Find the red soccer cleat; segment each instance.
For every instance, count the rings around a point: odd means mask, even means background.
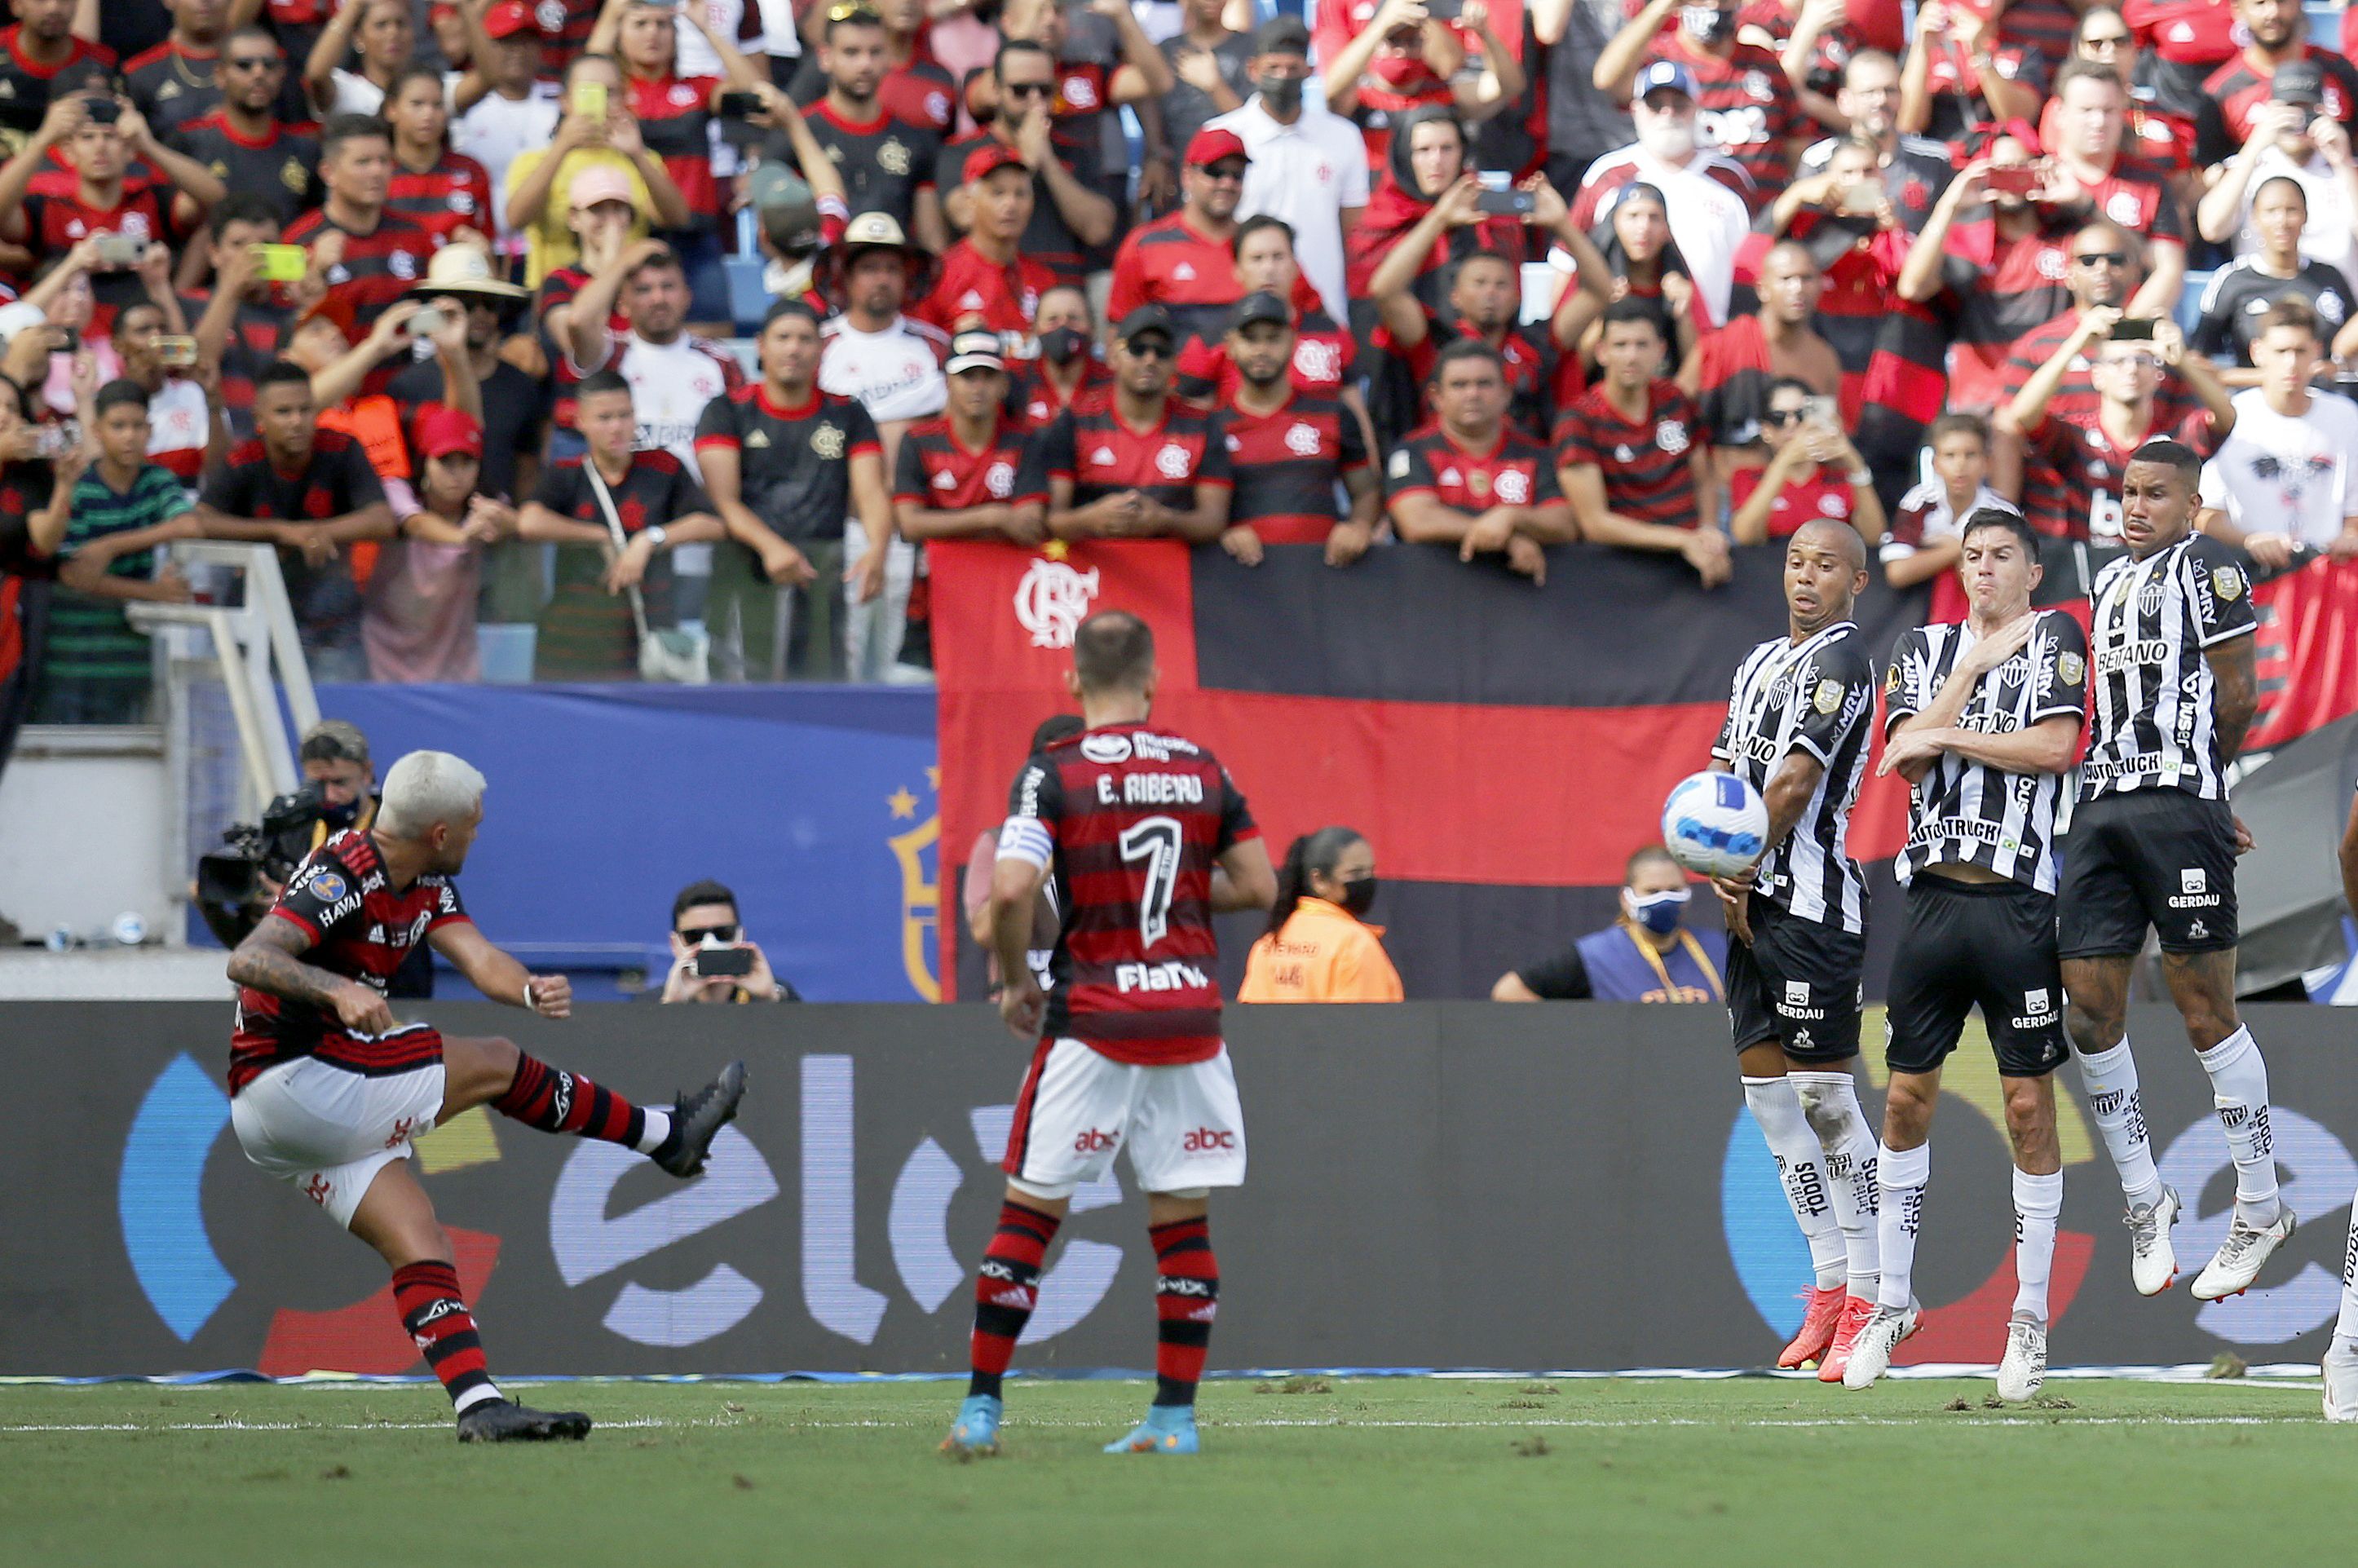
[[[1778,1368],[1790,1371],[1824,1357],[1835,1338],[1847,1297],[1844,1286],[1824,1289],[1812,1288],[1805,1296],[1808,1303],[1801,1330],[1779,1356]]]
[[[1818,1376],[1821,1381],[1841,1384],[1858,1335],[1875,1313],[1875,1302],[1851,1294],[1843,1304],[1838,1326],[1830,1347],[1822,1359]]]

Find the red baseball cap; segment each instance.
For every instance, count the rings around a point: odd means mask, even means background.
[[[992,138],[970,153],[963,167],[963,179],[968,183],[977,182],[1005,168],[1026,168],[1021,156],[1012,148]]]
[[[1240,137],[1235,132],[1223,128],[1207,127],[1198,131],[1189,143],[1184,161],[1190,167],[1204,167],[1232,157],[1250,163],[1249,156]]]
[[[480,422],[465,411],[442,406],[429,406],[420,414],[416,426],[416,443],[421,454],[429,460],[460,451],[481,458],[483,450],[483,433]]]
[[[486,10],[482,22],[484,33],[492,39],[506,39],[525,32],[538,32],[538,25],[532,8],[523,0],[499,0]]]

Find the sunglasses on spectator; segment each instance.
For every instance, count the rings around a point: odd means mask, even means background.
[[[1792,408],[1772,409],[1767,410],[1763,416],[1763,424],[1780,427],[1802,422],[1808,417],[1808,410]]]
[[[1122,346],[1130,356],[1136,359],[1169,359],[1175,351],[1170,343],[1157,337],[1130,341]]]
[[[2102,265],[2115,267],[2126,266],[2129,258],[2125,252],[2087,253],[2075,255],[2072,259],[2076,265],[2086,266]]]
[[[679,929],[675,934],[684,942],[691,946],[699,946],[708,939],[722,943],[732,943],[738,940],[741,926],[735,923],[706,927]]]
[[[236,71],[254,71],[283,68],[284,61],[281,57],[230,57],[223,59],[222,63],[225,69]]]
[[[1234,160],[1226,160],[1217,164],[1196,166],[1202,176],[1209,179],[1219,182],[1241,182],[1245,176],[1245,165]]]
[[[1053,96],[1055,85],[1052,82],[1010,82],[1003,85],[1002,92],[1007,95],[1014,98],[1044,97]]]

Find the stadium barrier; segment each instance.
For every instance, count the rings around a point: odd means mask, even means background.
[[[1229,1022],[1251,1140],[1249,1184],[1215,1204],[1224,1294],[1212,1366],[1584,1368],[1766,1365],[1798,1318],[1807,1259],[1737,1091],[1723,1013],[1705,1007],[1441,1005],[1235,1009]],[[999,1155],[1026,1052],[980,1007],[595,1008],[561,1025],[477,1003],[425,1009],[447,1032],[506,1032],[533,1052],[632,1095],[668,1092],[741,1054],[752,1063],[752,1092],[699,1184],[679,1187],[631,1154],[472,1113],[429,1136],[419,1155],[497,1365],[516,1374],[961,1370],[970,1309],[970,1270],[996,1209]],[[23,1119],[0,1149],[0,1374],[105,1375],[243,1368],[395,1374],[419,1370],[375,1258],[240,1155],[220,1082],[230,1014],[222,1005],[62,1003],[0,1007]],[[2271,1065],[2277,1155],[2303,1229],[2249,1296],[2214,1304],[2133,1294],[2116,1181],[2075,1101],[2063,1111],[2066,1198],[2052,1291],[2058,1365],[2314,1358],[2336,1309],[2358,1092],[2342,1015],[2276,1005],[2249,1013]],[[2012,1292],[2011,1216],[1996,1081],[1986,1050],[1970,1043],[1953,1062],[1936,1134],[1918,1285],[1931,1312],[1902,1361],[1995,1360]],[[1130,1172],[1078,1194],[1018,1365],[1038,1370],[1141,1366],[1151,1357],[1152,1264]],[[2204,1080],[2168,1011],[2134,1011],[2155,1148],[2189,1206],[2176,1243],[2189,1272],[2222,1238],[2233,1179]]]

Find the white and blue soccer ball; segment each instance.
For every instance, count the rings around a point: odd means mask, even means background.
[[[1704,772],[1688,776],[1673,788],[1666,800],[1661,821],[1662,840],[1672,858],[1686,870],[1707,876],[1734,876],[1754,866],[1766,849],[1768,812],[1760,794],[1747,781],[1727,773]]]

